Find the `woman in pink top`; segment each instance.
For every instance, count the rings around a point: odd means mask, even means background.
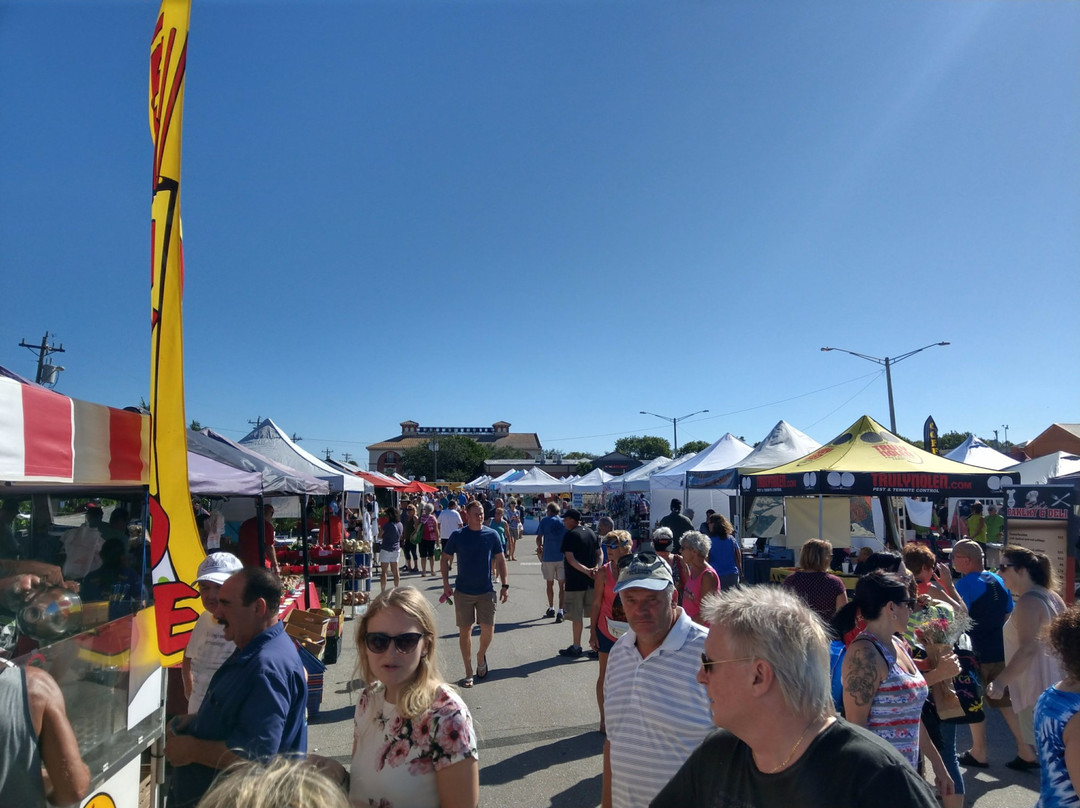
[[[608,655],[615,642],[628,627],[619,597],[613,591],[618,579],[621,559],[629,557],[633,544],[631,534],[624,530],[613,530],[604,536],[603,542],[609,561],[599,569],[594,579],[594,592],[591,616],[590,648],[598,653],[599,667],[596,692],[600,715],[600,731],[605,733],[605,721],[603,697],[603,687]]]
[[[711,547],[710,539],[702,533],[690,530],[681,537],[682,556],[688,566],[689,574],[684,586],[682,606],[687,615],[696,622],[706,625],[700,618],[701,603],[706,596],[717,592],[720,588],[719,576],[707,560]]]

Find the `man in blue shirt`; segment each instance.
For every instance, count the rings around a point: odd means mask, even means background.
[[[453,532],[444,547],[441,562],[441,573],[444,586],[444,598],[455,597],[456,622],[459,629],[459,645],[464,662],[465,676],[459,683],[462,687],[473,687],[473,670],[471,658],[473,624],[479,624],[481,630],[475,678],[484,679],[488,673],[486,654],[493,637],[496,597],[492,581],[492,569],[496,570],[501,581],[500,600],[505,603],[508,599],[507,569],[502,545],[498,532],[484,525],[484,508],[480,501],[471,501],[466,508],[466,526]],[[449,571],[453,556],[457,557],[457,574],[454,587],[449,584]]]
[[[1005,657],[1002,628],[1014,606],[1011,595],[998,575],[984,569],[983,549],[979,543],[969,540],[961,540],[954,545],[952,553],[952,565],[962,577],[955,582],[956,591],[964,601],[974,625],[968,632],[974,652],[978,655],[980,676],[985,688],[1005,669]],[[1031,749],[1023,740],[1017,718],[1007,693],[1000,700],[985,696],[983,705],[998,708],[1014,736],[1017,747],[1017,756],[1008,766],[1020,769],[1037,768]],[[961,765],[983,769],[988,767],[986,721],[969,725],[972,737],[972,748],[960,756]]]
[[[565,582],[564,558],[562,547],[562,541],[567,529],[558,515],[559,505],[553,502],[547,505],[545,517],[540,521],[537,534],[537,551],[546,585],[548,608],[544,616],[548,618],[554,617],[556,623],[561,623],[564,618]],[[554,583],[558,581],[558,613],[554,608]]]
[[[174,767],[170,805],[182,808],[197,805],[219,771],[242,759],[268,759],[279,754],[305,755],[307,742],[306,710],[307,688],[304,671],[296,648],[277,617],[281,591],[280,578],[262,567],[247,567],[226,580],[219,592],[219,603],[213,615],[224,628],[225,638],[234,642],[238,648],[214,674],[198,714],[179,717],[170,722],[166,738],[166,757]]]

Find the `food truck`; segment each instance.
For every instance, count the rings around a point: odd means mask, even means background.
[[[150,581],[150,558],[146,527],[149,418],[143,414],[75,400],[6,374],[0,377],[0,579],[23,571],[38,575],[41,583],[21,598],[6,597],[0,607],[0,643],[4,656],[17,664],[41,667],[58,682],[81,755],[91,775],[90,790],[82,805],[134,808],[158,804],[165,712],[163,667],[160,663]]]

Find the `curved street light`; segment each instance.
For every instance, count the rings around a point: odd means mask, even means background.
[[[931,347],[951,345],[948,341],[940,341],[907,352],[899,356],[880,358],[867,355],[842,348],[828,347],[822,347],[820,351],[838,351],[852,355],[865,360],[871,361],[884,366],[886,373],[890,421],[890,429],[895,435],[896,429],[894,402],[891,375],[891,366],[899,362]]]
[[[671,423],[673,427],[673,442],[672,451],[674,456],[678,456],[677,429],[678,421],[682,421],[698,414],[708,413],[709,409],[703,409],[683,416],[675,417],[666,416],[647,411],[640,411],[640,414],[646,414],[655,416]]]

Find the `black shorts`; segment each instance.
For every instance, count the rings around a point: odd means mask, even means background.
[[[419,544],[419,556],[422,558],[433,558],[434,556],[435,541],[422,540]]]

